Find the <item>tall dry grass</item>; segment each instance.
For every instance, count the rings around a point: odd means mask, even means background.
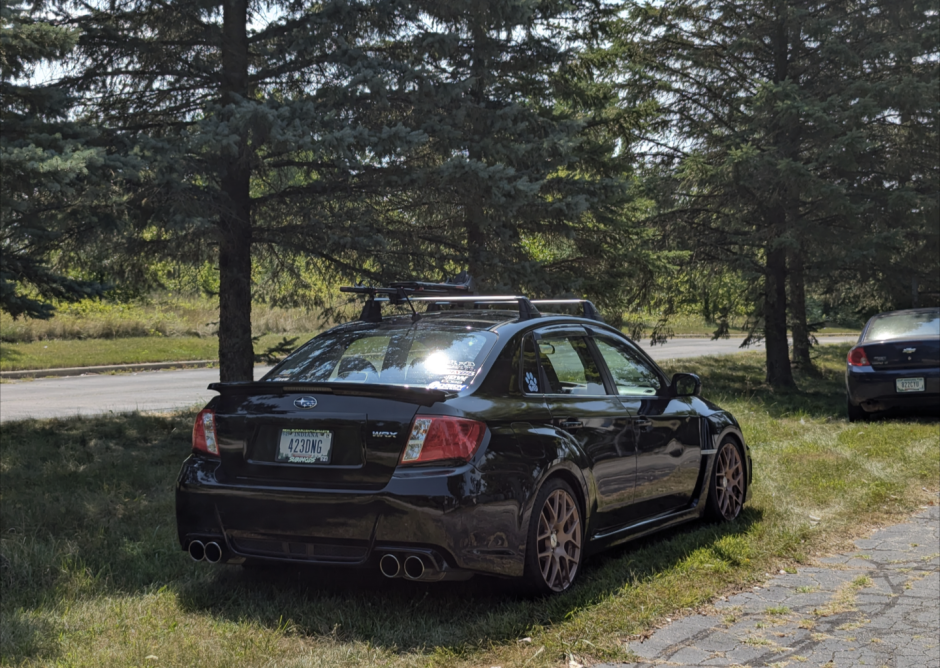
[[[54,339],[105,339],[152,336],[187,336],[210,337],[217,334],[219,315],[218,301],[208,299],[172,300],[165,298],[144,303],[128,303],[120,304],[89,300],[60,306],[54,316],[48,320],[21,318],[15,320],[6,314],[0,314],[0,342],[20,343]],[[322,319],[319,312],[301,308],[278,308],[256,303],[252,313],[252,332],[254,336],[266,334],[286,334],[317,331],[333,323]]]

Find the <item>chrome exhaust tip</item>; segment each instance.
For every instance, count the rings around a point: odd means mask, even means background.
[[[204,556],[207,561],[214,564],[219,562],[222,557],[222,549],[219,544],[213,541],[208,543],[204,547]]]
[[[198,540],[192,540],[188,546],[188,551],[191,558],[196,562],[201,561],[205,558],[206,552],[204,544]]]
[[[422,577],[425,572],[425,565],[423,560],[421,557],[414,555],[409,555],[404,562],[404,570],[405,576],[409,579],[416,580]]]
[[[398,558],[392,554],[386,554],[380,559],[379,566],[380,570],[385,577],[390,578],[394,578],[399,576],[401,568]]]

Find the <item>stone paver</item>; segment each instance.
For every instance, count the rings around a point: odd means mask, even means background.
[[[876,531],[869,539],[856,540],[856,551],[820,560],[824,566],[800,569],[798,573],[775,576],[763,586],[716,603],[716,614],[686,616],[659,630],[643,642],[631,643],[628,648],[641,659],[637,663],[619,664],[617,668],[650,668],[654,666],[682,666],[693,668],[708,666],[748,666],[850,668],[940,668],[940,506],[932,506],[905,523]]]

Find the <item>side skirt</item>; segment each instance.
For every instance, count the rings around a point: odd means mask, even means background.
[[[593,554],[603,550],[662,530],[674,526],[701,518],[702,511],[698,503],[691,508],[665,515],[652,518],[627,526],[598,533],[591,537],[588,546],[588,554]]]

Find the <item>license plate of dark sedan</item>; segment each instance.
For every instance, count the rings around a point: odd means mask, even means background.
[[[292,463],[329,463],[332,446],[332,432],[328,431],[289,429],[282,429],[280,436],[277,457],[277,461]]]
[[[896,380],[896,388],[897,392],[921,392],[925,391],[925,383],[924,378],[900,378]]]

